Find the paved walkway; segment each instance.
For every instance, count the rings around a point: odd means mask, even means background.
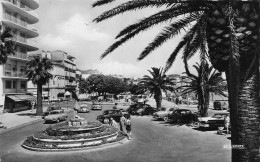
[[[38,116],[34,116],[36,112],[36,109],[32,110],[28,110],[12,113],[6,113],[0,114],[0,123],[6,128],[0,128],[0,133],[7,130],[13,129],[17,127],[19,127],[23,125],[29,124],[33,122],[38,122],[36,121],[44,120],[42,118]],[[44,106],[43,108],[43,112],[47,110],[47,106]],[[65,111],[69,111],[72,109],[68,109],[64,108]]]

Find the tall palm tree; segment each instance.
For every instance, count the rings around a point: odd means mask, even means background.
[[[34,57],[33,59],[29,61],[26,65],[26,72],[25,72],[28,78],[28,80],[31,80],[33,84],[37,85],[37,106],[36,115],[42,115],[43,111],[42,106],[42,86],[48,83],[51,78],[53,77],[51,73],[49,71],[53,69],[53,65],[48,58],[46,58]]]
[[[7,60],[8,55],[13,54],[14,54],[15,42],[13,40],[13,35],[11,33],[11,29],[9,28],[4,29],[6,30],[2,30],[2,26],[0,24],[0,64],[5,64]]]
[[[189,73],[188,75],[186,72],[187,76],[187,78],[191,81],[186,82],[186,85],[179,87],[183,89],[181,94],[185,94],[194,93],[198,97],[199,109],[200,115],[204,117],[208,115],[208,111],[210,94],[211,93],[218,95],[226,96],[224,92],[226,89],[225,85],[223,84],[224,80],[221,76],[221,73],[213,69],[213,66],[210,66],[206,61],[206,64],[201,63],[201,64],[195,63],[197,64],[192,66],[196,69],[197,75]],[[204,89],[204,93],[206,94],[202,94],[203,93],[202,88],[203,85]],[[204,84],[202,85],[202,80],[204,80]],[[204,95],[205,100],[204,101],[202,95]],[[202,74],[203,72],[203,68],[204,70],[204,74]]]
[[[220,71],[225,71],[228,85],[230,113],[232,129],[231,138],[232,145],[242,145],[243,149],[232,148],[232,161],[238,162],[241,161],[260,161],[259,144],[260,146],[259,137],[260,132],[259,127],[260,120],[259,95],[259,63],[258,48],[260,44],[259,37],[259,0],[239,2],[235,0],[217,2],[201,1],[196,0],[181,2],[183,0],[132,0],[121,4],[113,9],[106,11],[93,21],[99,22],[125,12],[140,10],[150,7],[159,8],[159,12],[143,19],[123,29],[117,36],[118,41],[113,44],[102,54],[101,58],[115,50],[115,49],[141,32],[164,22],[169,25],[143,50],[139,57],[140,60],[169,40],[174,36],[179,34],[182,29],[186,29],[187,32],[172,53],[167,61],[165,70],[169,69],[180,51],[183,51],[183,57],[185,61],[191,57],[200,49],[201,56],[201,60],[205,60],[205,56],[209,56],[211,62],[214,68]],[[93,4],[94,7],[104,5],[118,0],[99,0]]]
[[[154,98],[156,102],[157,109],[161,108],[162,98],[162,91],[164,91],[166,93],[167,90],[172,91],[174,91],[174,87],[173,89],[174,84],[173,80],[169,79],[165,74],[164,75],[163,68],[159,68],[151,67],[152,70],[148,70],[151,75],[152,76],[145,75],[141,80],[139,83],[139,85],[141,89],[146,89],[144,90],[149,91],[150,94],[154,94]]]

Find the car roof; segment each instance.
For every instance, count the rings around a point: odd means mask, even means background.
[[[177,109],[174,111],[191,111],[188,109]]]
[[[111,110],[106,110],[103,112],[110,111],[121,111],[117,109],[109,109]]]
[[[56,112],[65,111],[61,109],[62,110],[54,110],[49,112]]]

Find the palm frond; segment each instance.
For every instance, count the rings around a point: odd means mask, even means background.
[[[118,38],[124,35],[129,34],[140,28],[143,28],[143,26],[148,26],[144,29],[147,29],[155,25],[157,25],[161,23],[166,21],[171,20],[178,17],[178,16],[202,10],[202,7],[195,6],[191,6],[191,4],[182,3],[177,5],[171,7],[171,8],[160,11],[157,13],[146,18],[142,19],[136,23],[130,25],[121,31],[116,37],[117,38]]]
[[[95,7],[104,5],[112,2],[116,0],[99,0],[95,2],[92,4],[92,7]]]
[[[148,0],[131,0],[133,1],[129,1],[118,6],[101,14],[101,15],[94,19],[93,21],[98,22],[100,22],[107,19],[117,15],[128,11],[132,11],[149,7],[160,7],[164,5],[169,5],[169,2],[164,2],[164,0],[160,1]]]
[[[195,21],[200,16],[191,14],[189,16],[177,21],[177,22],[172,23],[172,24],[164,29],[163,32],[160,33],[144,50],[140,55],[138,59],[138,60],[142,60],[144,58],[150,53],[157,48],[170,39],[174,36],[180,33],[182,29],[183,29],[188,26],[191,22]]]

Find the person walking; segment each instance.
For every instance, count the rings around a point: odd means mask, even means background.
[[[131,119],[130,114],[129,113],[128,115],[127,113],[125,122],[126,130],[127,137],[130,141],[132,139],[131,136],[131,131],[132,127],[131,129],[132,126],[130,118]]]

